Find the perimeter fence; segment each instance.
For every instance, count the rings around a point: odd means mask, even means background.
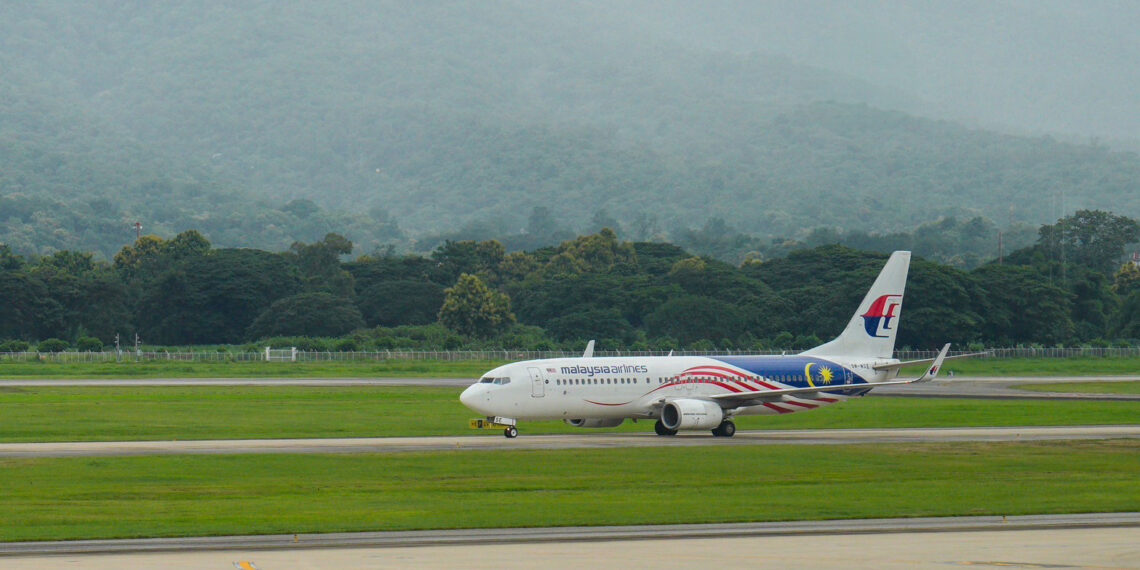
[[[30,352],[0,352],[0,362],[49,362],[78,363],[174,361],[195,362],[243,362],[266,361],[303,362],[348,362],[400,360],[407,361],[509,361],[582,356],[580,351],[550,350],[537,351],[504,349],[472,350],[398,350],[360,351],[307,351],[287,349],[274,351],[182,351]],[[1140,347],[1075,347],[1067,348],[1016,347],[1012,348],[990,348],[968,351],[949,351],[950,355],[985,353],[977,357],[1000,359],[1093,357],[1110,358],[1140,357]],[[669,355],[730,357],[734,356],[796,354],[800,350],[745,351],[731,350],[617,351],[596,350],[594,357],[664,356]],[[897,350],[894,357],[903,360],[934,358],[938,352],[934,350]],[[289,357],[281,358],[280,353],[287,353]]]

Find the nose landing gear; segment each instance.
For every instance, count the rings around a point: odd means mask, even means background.
[[[517,438],[518,434],[518,429],[514,426],[510,426],[504,429],[504,436],[509,439]]]

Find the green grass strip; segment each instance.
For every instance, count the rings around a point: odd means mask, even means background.
[[[1037,392],[1082,393],[1097,394],[1140,394],[1140,381],[1120,381],[1116,382],[1093,382],[1071,383],[1055,383],[1025,384],[1013,386],[1018,389]]]
[[[30,362],[0,359],[0,386],[4,379],[10,379],[165,378],[371,378],[379,377],[400,378],[439,378],[452,377],[478,379],[483,373],[505,363],[497,361],[455,361],[399,360],[345,362],[197,362],[163,361],[133,362],[61,363],[42,361]]]
[[[940,377],[944,379],[951,370],[958,377],[980,376],[984,377],[1005,376],[1095,376],[1099,375],[1124,376],[1140,375],[1140,358],[1104,357],[1089,357],[1051,358],[969,358],[947,362]],[[921,374],[924,370],[919,370],[913,374]]]
[[[1124,440],[1101,442],[986,443],[892,445],[659,448],[547,451],[461,452],[373,455],[279,455],[34,459],[0,459],[4,498],[0,503],[0,541],[500,527],[657,524],[973,515],[1011,515],[1140,510],[1140,487],[1136,483],[1140,441]]]
[[[364,437],[498,434],[468,430],[468,419],[478,416],[458,403],[459,389],[449,388],[360,386],[356,387],[0,387],[0,442],[16,442]],[[884,398],[866,397],[816,410],[782,416],[739,417],[739,429],[785,429],[1093,425],[1140,423],[1136,402],[1105,402]],[[523,434],[589,432],[557,422],[522,423]],[[651,422],[626,423],[615,431],[653,431]]]
[[[475,378],[506,361],[455,361],[399,360],[346,362],[191,362],[169,361],[85,363],[64,363],[0,359],[0,382],[5,379],[56,378],[63,379],[86,378],[166,378],[323,377],[351,378],[390,377],[398,378],[463,377]],[[951,372],[963,376],[1059,376],[1140,375],[1140,358],[1096,357],[1072,357],[1068,358],[974,358],[950,361],[944,368],[944,374]],[[918,367],[903,374],[920,375],[926,368]]]

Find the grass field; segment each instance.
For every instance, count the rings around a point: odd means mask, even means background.
[[[1140,381],[1118,381],[1116,382],[1095,382],[1024,384],[1013,386],[1015,388],[1029,391],[1042,392],[1080,393],[1101,394],[1140,394]]]
[[[0,383],[5,379],[54,378],[66,379],[81,378],[231,378],[258,377],[317,377],[357,378],[380,377],[409,378],[452,377],[473,379],[507,361],[438,361],[402,360],[355,362],[313,362],[291,363],[245,362],[185,362],[173,361],[86,363],[64,363],[0,360]],[[1079,376],[1102,375],[1140,375],[1140,358],[1075,357],[1066,359],[1050,358],[1001,359],[977,358],[950,361],[944,368],[944,374],[951,371],[961,376]],[[914,375],[921,374],[924,369],[915,368],[904,373]]]
[[[367,378],[381,377],[402,378],[439,378],[452,377],[477,379],[485,372],[507,361],[451,361],[405,360],[344,362],[190,362],[168,361],[83,363],[61,363],[42,361],[31,362],[7,360],[0,360],[0,384],[6,379],[154,378]]]
[[[1069,358],[1011,358],[1007,359],[985,358],[971,358],[949,361],[944,365],[942,378],[951,371],[960,376],[1089,376],[1098,375],[1121,376],[1140,376],[1140,358],[1092,357],[1073,357]]]
[[[491,527],[652,524],[971,515],[1006,515],[1140,510],[1140,486],[1136,485],[1140,441],[992,443],[677,448],[360,455],[187,456],[118,458],[0,459],[5,500],[0,501],[0,541]]]
[[[486,435],[500,437],[496,432],[473,432],[467,428],[467,419],[477,416],[458,402],[459,389],[414,387],[0,387],[0,442],[349,437],[378,437],[428,435]],[[870,397],[789,416],[738,417],[739,429],[775,429],[1132,424],[1140,423],[1135,402],[1086,402],[887,398]],[[523,434],[583,432],[559,422],[522,423]],[[618,431],[652,431],[651,422],[625,423]]]

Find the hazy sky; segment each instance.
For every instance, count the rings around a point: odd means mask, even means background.
[[[930,110],[951,118],[1028,133],[1055,132],[1078,135],[1136,139],[1140,128],[1140,107],[1136,103],[1140,79],[1140,2],[1117,0],[1077,1],[1057,0],[859,1],[810,0],[780,1],[707,0],[699,3],[676,0],[640,4],[637,10],[644,15],[646,25],[684,41],[730,51],[781,54],[797,62],[847,73],[884,86],[904,89],[930,105]]]

